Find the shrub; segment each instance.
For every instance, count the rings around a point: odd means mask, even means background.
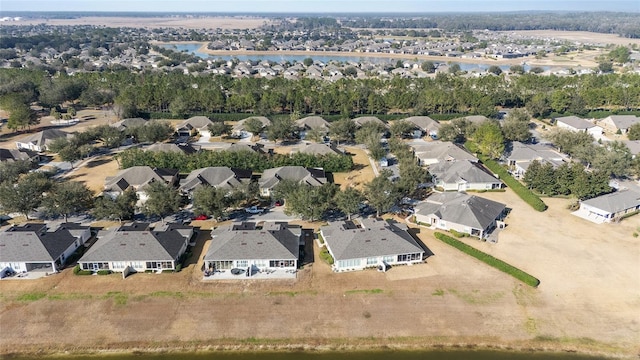
[[[328,251],[327,248],[322,248],[322,250],[320,252],[320,258],[324,261],[328,263],[329,265],[333,265],[334,264],[334,260],[331,255]]]
[[[98,270],[97,273],[99,275],[108,275],[112,273],[112,272],[113,271],[104,269],[102,270]]]
[[[464,233],[456,231],[457,230],[451,229],[448,231],[451,232],[454,236],[458,238],[465,237],[469,236],[469,234]]]
[[[175,272],[177,272],[181,271],[182,267],[182,265],[183,264],[179,263],[176,265]]]
[[[76,265],[73,269],[73,273],[76,275],[91,275],[94,273],[90,270],[82,270],[80,266],[81,265]]]
[[[80,265],[76,265],[73,269],[73,273],[77,275],[80,271],[81,270]]]
[[[489,265],[512,276],[517,279],[530,286],[535,287],[539,285],[540,281],[531,275],[507,263],[468,245],[460,241],[442,233],[437,232],[433,235],[438,239]]]

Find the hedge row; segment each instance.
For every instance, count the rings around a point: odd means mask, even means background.
[[[547,210],[547,206],[539,197],[508,173],[506,169],[496,162],[492,160],[484,158],[482,160],[484,165],[499,176],[500,179],[522,199],[536,210],[541,212]]]
[[[438,239],[489,265],[516,278],[524,283],[533,287],[537,287],[540,283],[538,279],[527,273],[488,254],[474,248],[456,239],[441,233],[437,232],[433,235]]]

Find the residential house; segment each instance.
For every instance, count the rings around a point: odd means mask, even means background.
[[[31,271],[53,273],[62,269],[71,255],[91,237],[90,227],[72,223],[63,223],[54,229],[40,223],[27,223],[21,226],[13,226],[0,233],[0,271],[3,276],[7,273],[7,269],[13,272],[27,272]]]
[[[148,120],[141,118],[127,118],[109,125],[119,130],[120,131],[124,131],[128,129],[143,126],[147,124],[148,124]]]
[[[389,265],[408,265],[422,263],[424,255],[424,250],[408,232],[405,224],[390,222],[375,218],[362,218],[360,222],[346,221],[331,222],[327,225],[320,228],[320,234],[329,253],[335,261],[331,268],[336,272],[362,270],[366,268],[377,267],[385,270]]]
[[[39,161],[40,157],[36,152],[30,150],[20,149],[21,150],[0,148],[0,162],[28,161],[37,162]]]
[[[536,160],[542,163],[550,163],[554,168],[558,167],[568,160],[565,155],[563,155],[554,150],[551,145],[541,144],[526,144],[514,141],[511,146],[513,147],[508,153],[506,157],[506,162],[512,175],[517,178],[522,178],[526,172],[531,163]]]
[[[597,124],[606,130],[613,133],[617,133],[618,131],[623,134],[627,133],[630,127],[636,123],[640,122],[640,118],[634,115],[612,115],[598,121]]]
[[[212,232],[212,239],[204,259],[205,275],[214,275],[218,272],[229,272],[233,269],[242,269],[245,277],[264,272],[276,271],[287,274],[295,278],[295,270],[297,269],[301,248],[304,244],[299,227],[291,226],[286,223],[265,222],[262,228],[257,228],[254,223],[246,222],[218,228]]]
[[[491,173],[478,163],[466,160],[459,160],[461,161],[443,162],[433,164],[429,166],[429,172],[432,176],[432,181],[435,186],[441,188],[445,191],[489,190],[502,188],[505,185]]]
[[[429,225],[436,229],[453,230],[464,233],[484,239],[497,227],[501,227],[505,224],[502,221],[506,215],[506,205],[504,204],[462,192],[446,192],[434,194],[428,197],[426,201],[415,207],[415,216],[416,222]]]
[[[261,134],[252,134],[247,131],[244,126],[245,122],[250,119],[253,118],[257,119],[261,121],[263,125],[263,129],[271,125],[271,121],[267,118],[263,116],[254,116],[238,121],[232,128],[232,135],[242,138],[245,138],[252,135],[256,136]]]
[[[602,127],[598,126],[591,122],[587,120],[574,116],[567,116],[565,117],[560,117],[555,119],[557,127],[563,129],[569,130],[575,132],[583,131],[588,133],[595,137],[600,137],[603,133]]]
[[[342,152],[334,146],[329,144],[307,143],[299,147],[294,148],[291,152],[296,154],[296,152],[315,155],[331,155],[342,154]]]
[[[327,179],[324,170],[321,168],[307,168],[300,166],[284,166],[282,167],[268,169],[264,171],[258,182],[261,196],[265,196],[267,197],[271,195],[271,191],[281,180],[290,180],[300,184],[304,184],[310,186],[321,186],[327,182]]]
[[[160,143],[155,143],[144,148],[143,151],[160,152],[170,152],[183,153],[188,155],[196,153],[200,151],[200,146],[196,145],[188,144],[161,143]]]
[[[632,190],[622,190],[585,200],[580,202],[580,207],[574,214],[595,223],[612,222],[616,221],[626,214],[640,210],[640,192]]]
[[[421,137],[425,135],[428,135],[436,139],[440,128],[440,124],[438,122],[427,116],[411,116],[402,120],[413,124],[416,127],[417,131],[414,135],[414,137]]]
[[[381,126],[386,128],[388,125],[377,117],[373,116],[366,116],[362,117],[358,117],[353,119],[354,122],[358,128],[363,126],[365,124],[369,123],[373,123]]]
[[[635,158],[639,153],[640,155],[640,140],[630,140],[626,141],[622,141],[627,147],[630,151],[631,155]]]
[[[140,204],[144,203],[148,197],[144,190],[147,185],[156,181],[164,183],[169,185],[174,186],[178,178],[178,170],[174,169],[168,169],[152,168],[148,166],[135,166],[121,171],[115,176],[106,178],[103,193],[111,197],[115,197],[131,187],[136,191]]]
[[[451,142],[437,141],[430,142],[410,143],[410,146],[413,148],[414,154],[418,160],[420,165],[429,165],[444,162],[448,162],[466,160],[475,162],[479,161],[475,156],[469,153],[458,145]]]
[[[30,150],[38,152],[42,152],[47,150],[47,146],[56,139],[61,138],[69,138],[73,136],[72,134],[56,129],[48,129],[31,135],[16,141],[16,145],[18,149]]]
[[[250,182],[252,177],[252,171],[250,170],[239,169],[224,167],[208,167],[199,169],[193,170],[184,180],[180,181],[179,189],[182,193],[189,194],[193,192],[198,186],[211,186],[216,188],[232,190],[236,189]]]
[[[194,227],[175,223],[169,223],[152,228],[148,223],[131,223],[100,233],[97,240],[78,261],[81,269],[94,271],[105,270],[110,270],[114,272],[135,272],[176,270],[182,256],[186,251],[191,239],[194,235]]]
[[[300,136],[303,140],[307,131],[313,129],[318,130],[324,133],[329,132],[329,123],[320,116],[309,116],[296,121],[295,124],[300,130]]]
[[[193,136],[199,133],[200,135],[205,136],[211,136],[209,129],[208,131],[208,126],[214,123],[208,117],[204,116],[195,116],[186,120],[177,126],[176,129],[178,136]]]

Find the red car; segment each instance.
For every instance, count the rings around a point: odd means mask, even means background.
[[[273,204],[277,207],[282,206],[284,202],[283,200],[278,200]]]
[[[193,220],[207,220],[209,216],[202,214],[194,217],[193,216]]]

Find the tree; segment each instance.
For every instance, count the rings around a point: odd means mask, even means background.
[[[136,127],[137,137],[139,141],[145,142],[149,142],[154,143],[163,141],[169,138],[174,132],[174,130],[169,123],[160,121],[151,121],[146,124],[147,125]]]
[[[504,153],[504,137],[499,124],[495,121],[486,121],[479,125],[474,134],[474,139],[481,153],[493,159],[497,159]]]
[[[377,217],[382,213],[386,212],[397,202],[400,197],[396,187],[389,179],[392,174],[391,170],[385,169],[369,183],[365,184],[364,196],[372,207],[376,209]]]
[[[115,198],[104,196],[99,197],[96,199],[94,208],[92,212],[94,217],[98,219],[104,219],[117,220],[121,222],[125,220],[133,219],[136,204],[138,200],[135,190],[129,188]]]
[[[619,46],[609,52],[609,57],[613,62],[621,64],[621,65],[630,61],[630,52],[628,48],[624,46]]]
[[[448,70],[450,74],[458,74],[461,70],[461,68],[459,64],[458,63],[454,63],[449,65],[449,70]]]
[[[392,123],[391,128],[390,126],[390,131],[393,136],[399,137],[403,137],[407,136],[415,129],[415,125],[412,123],[404,120],[400,120]]]
[[[351,216],[357,213],[360,207],[360,205],[364,200],[364,196],[361,191],[353,187],[349,187],[344,190],[336,193],[334,200],[338,209],[339,209],[348,216],[348,219],[351,220]]]
[[[629,127],[627,135],[629,140],[640,140],[640,123],[635,123],[637,124],[634,124]]]
[[[28,173],[32,167],[32,162],[25,160],[21,160],[13,162],[0,162],[0,184],[5,182],[12,183],[16,183],[20,177],[20,175]]]
[[[521,75],[525,73],[525,70],[523,66],[521,65],[512,65],[509,70],[512,73],[516,74],[520,74]]]
[[[430,178],[428,171],[417,163],[412,156],[411,160],[405,160],[400,162],[398,167],[400,179],[398,181],[397,187],[402,195],[411,195],[415,192],[419,185],[428,182]]]
[[[320,186],[313,186],[301,185],[290,194],[286,201],[286,207],[285,212],[299,215],[304,219],[308,219],[312,221],[319,219],[324,212],[330,208],[332,200],[337,190],[337,186],[331,183],[327,183]]]
[[[495,75],[499,75],[502,74],[502,70],[499,66],[495,65],[491,65],[487,70],[487,72]]]
[[[458,143],[463,143],[468,139],[466,138],[473,133],[474,129],[473,123],[465,118],[459,118],[443,123],[438,131],[438,136],[441,140],[446,141],[450,141]]]
[[[219,122],[213,122],[215,123],[209,125],[208,128],[212,136],[221,136],[225,134],[229,134],[231,131],[231,126],[227,124],[225,124],[223,120]]]
[[[544,94],[538,93],[532,97],[529,101],[527,101],[525,105],[527,110],[531,115],[531,116],[540,118],[548,115],[551,109],[549,102]]]
[[[506,140],[512,141],[516,141],[525,142],[531,138],[531,134],[529,130],[529,117],[525,110],[517,109],[513,109],[507,116],[502,126],[503,133]]]
[[[592,135],[586,132],[573,132],[569,130],[563,129],[557,129],[548,134],[548,139],[562,152],[572,155],[574,154],[576,149],[582,146],[591,146],[594,141],[594,139]]]
[[[172,187],[161,182],[156,182],[151,183],[145,187],[145,191],[148,197],[143,206],[143,212],[147,215],[156,215],[161,217],[163,222],[165,217],[178,211],[180,207],[181,199],[177,190]]]
[[[356,130],[356,126],[355,122],[347,118],[331,123],[330,128],[330,133],[333,138],[337,140],[338,146],[341,141],[344,142],[353,140]]]
[[[228,193],[226,189],[220,189],[210,186],[199,186],[193,193],[193,204],[195,211],[199,214],[203,214],[210,215],[216,219],[218,219],[224,216],[229,205],[230,199],[227,197]]]
[[[258,118],[252,117],[247,119],[244,123],[244,129],[249,132],[253,134],[253,136],[258,136],[262,132],[264,128],[264,124]]]
[[[15,104],[13,107],[9,109],[10,113],[7,124],[7,128],[13,129],[24,128],[35,123],[37,119],[35,112],[31,110],[29,106],[25,104]]]
[[[16,184],[5,182],[0,185],[0,207],[7,212],[18,212],[24,214],[27,219],[29,219],[28,213],[34,211],[43,203],[44,193],[50,189],[51,185],[51,181],[45,174],[38,172],[34,172],[23,175]]]
[[[303,63],[305,67],[309,67],[309,66],[313,65],[314,62],[312,58],[308,57],[304,59],[303,58]]]
[[[125,138],[125,134],[121,131],[111,126],[106,125],[102,125],[94,129],[96,133],[98,139],[102,141],[104,146],[108,148],[115,148],[121,145]]]
[[[71,163],[82,158],[82,153],[80,152],[80,148],[77,147],[71,144],[61,149],[58,153],[59,156],[62,161],[71,162]]]
[[[619,141],[613,141],[608,143],[602,149],[601,147],[593,160],[592,166],[608,176],[622,177],[630,174],[630,168],[632,164],[632,156],[627,146],[623,143]]]
[[[421,64],[421,66],[422,70],[428,73],[434,73],[436,69],[436,68],[435,64],[431,61],[426,61]]]
[[[287,118],[278,118],[273,121],[271,126],[269,126],[267,130],[267,135],[270,141],[276,141],[280,140],[285,141],[291,139],[295,127],[293,119]]]
[[[73,181],[62,182],[54,183],[50,191],[48,191],[44,199],[43,204],[48,214],[57,216],[63,215],[65,223],[68,221],[68,216],[89,210],[93,204],[93,192],[82,183]]]
[[[67,115],[68,113],[71,117],[75,117],[77,115],[77,111],[76,110],[73,106],[69,106],[67,109]]]

